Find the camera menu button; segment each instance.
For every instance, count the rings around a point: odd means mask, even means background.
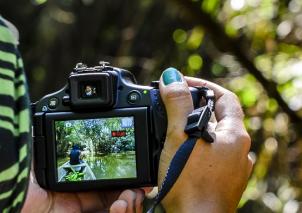
[[[141,98],[141,94],[137,91],[132,91],[128,94],[127,99],[128,103],[133,104],[137,103],[140,99]]]
[[[55,109],[58,105],[59,104],[59,100],[58,99],[54,97],[55,98],[51,98],[48,103],[48,107],[51,109]]]

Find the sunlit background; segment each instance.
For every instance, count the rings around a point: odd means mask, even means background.
[[[77,62],[83,62],[94,66],[101,60],[109,61],[113,65],[125,68],[133,72],[142,85],[159,78],[162,70],[170,66],[178,68],[186,75],[196,76],[213,81],[234,91],[239,97],[246,115],[245,123],[253,141],[251,154],[255,162],[254,172],[239,207],[239,212],[276,212],[293,213],[302,211],[302,163],[302,48],[302,0],[229,0],[225,1],[217,0],[172,0],[168,1],[154,0],[104,0],[100,1],[90,0],[21,0],[19,1],[0,1],[0,14],[15,24],[20,32],[20,48],[24,59],[32,100],[35,101],[45,94],[57,90],[65,84],[68,75]]]

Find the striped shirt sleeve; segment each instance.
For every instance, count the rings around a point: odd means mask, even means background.
[[[22,207],[26,193],[28,183],[28,179],[30,167],[31,149],[31,125],[30,118],[29,101],[22,60],[17,48],[17,40],[8,26],[7,22],[0,15],[0,212],[19,212]]]

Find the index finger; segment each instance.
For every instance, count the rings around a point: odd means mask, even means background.
[[[204,80],[196,78],[190,77],[185,77],[186,80],[189,86],[205,86],[214,91],[216,100],[215,105],[215,114],[217,121],[216,131],[233,130],[245,129],[243,122],[244,115],[240,104],[238,99],[236,95],[230,91],[214,83]]]

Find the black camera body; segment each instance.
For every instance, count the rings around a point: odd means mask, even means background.
[[[128,71],[103,63],[99,66],[89,67],[79,63],[69,77],[67,85],[58,91],[47,95],[32,105],[33,115],[34,161],[34,168],[37,181],[41,187],[55,191],[79,191],[95,189],[116,188],[126,188],[156,185],[159,159],[166,133],[167,123],[165,108],[161,100],[157,81],[152,82],[150,86],[137,85],[134,76]],[[194,108],[198,108],[202,96],[197,88],[190,88],[194,104]]]

